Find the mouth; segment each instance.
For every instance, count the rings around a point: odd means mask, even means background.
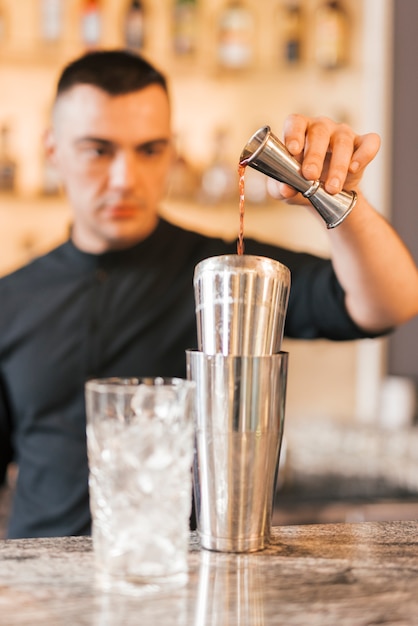
[[[138,203],[134,203],[126,202],[122,202],[112,203],[106,204],[104,208],[104,212],[107,217],[111,219],[130,219],[135,217],[141,212],[142,206]]]

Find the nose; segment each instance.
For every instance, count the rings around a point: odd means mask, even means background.
[[[138,176],[138,170],[135,156],[131,151],[125,150],[118,150],[115,154],[111,164],[109,176],[110,180],[110,188],[124,191],[133,189],[136,183]]]

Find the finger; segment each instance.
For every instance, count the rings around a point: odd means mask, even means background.
[[[296,190],[289,186],[276,180],[271,178],[267,178],[267,190],[270,196],[276,199],[282,199],[286,200],[293,197],[297,194]]]
[[[368,134],[356,137],[354,148],[355,148],[349,168],[349,172],[356,173],[365,168],[374,158],[379,150],[381,142],[379,135],[375,133],[368,133]]]
[[[283,132],[284,142],[286,147],[293,156],[297,156],[304,150],[306,132],[308,125],[308,119],[302,115],[296,114],[292,114],[287,117],[284,123]]]
[[[327,118],[315,118],[309,122],[306,134],[304,153],[302,163],[302,173],[305,178],[309,180],[316,180],[321,176],[330,146],[331,137],[335,131],[336,124]]]
[[[324,181],[325,189],[330,193],[334,194],[340,192],[344,186],[352,159],[356,137],[353,132],[348,126],[341,124],[336,129],[330,140],[330,156],[327,175]]]

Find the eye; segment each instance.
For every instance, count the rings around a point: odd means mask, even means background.
[[[142,145],[137,148],[137,152],[147,157],[151,157],[163,154],[167,148],[167,141],[163,140],[159,140],[154,142],[150,142]]]
[[[112,145],[106,142],[96,141],[83,141],[78,144],[79,152],[80,150],[81,155],[88,159],[94,160],[101,159],[112,156],[114,152]]]
[[[84,151],[92,157],[100,158],[104,157],[111,156],[113,152],[111,148],[109,146],[97,145],[93,145],[91,146],[87,146]]]
[[[98,157],[107,155],[111,153],[109,147],[97,146],[95,147],[91,147],[90,150],[94,155],[98,156]]]

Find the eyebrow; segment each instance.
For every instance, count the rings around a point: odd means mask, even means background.
[[[85,143],[92,143],[100,145],[106,148],[111,148],[118,144],[113,141],[93,136],[85,136],[79,138],[75,140],[75,144],[77,145]],[[157,138],[136,145],[135,148],[138,149],[146,149],[160,145],[163,147],[170,143],[170,138]]]

